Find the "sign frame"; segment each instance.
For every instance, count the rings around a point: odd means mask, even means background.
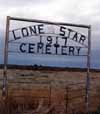
[[[8,82],[7,75],[8,59],[8,45],[9,35],[10,21],[12,20],[19,21],[30,22],[34,22],[47,24],[56,25],[61,25],[75,27],[79,27],[88,29],[88,45],[87,50],[88,48],[87,59],[87,66],[86,70],[87,68],[86,73],[87,71],[86,80],[86,102],[85,100],[86,108],[86,113],[88,114],[89,112],[89,98],[90,82],[90,64],[91,66],[90,62],[91,64],[90,58],[91,60],[91,25],[75,24],[70,23],[56,22],[47,21],[34,19],[19,18],[7,16],[6,23],[5,39],[4,54],[4,63],[3,78],[3,97],[6,105],[6,100],[8,96]]]

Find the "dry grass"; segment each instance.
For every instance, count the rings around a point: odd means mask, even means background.
[[[85,95],[85,86],[86,76],[86,72],[61,70],[57,71],[47,70],[25,70],[11,69],[9,70],[8,71],[8,89],[9,95],[8,102],[9,110],[10,114],[15,114],[19,109],[21,113],[22,112],[30,110],[36,109],[36,108],[41,100],[41,98],[44,98],[44,102],[43,107],[52,105],[50,104],[55,104],[55,108],[53,112],[55,114],[59,113],[61,112],[62,114],[66,113],[66,95],[67,90],[64,88],[68,87],[69,91],[68,89],[68,110],[67,108],[68,113],[79,112],[77,111],[83,112],[81,111],[85,110],[85,97],[81,95]],[[91,104],[92,109],[96,109],[96,108],[100,103],[100,79],[100,72],[91,72],[90,78],[91,80],[91,98]],[[1,69],[0,71],[0,79],[4,78],[3,77],[3,73]],[[1,104],[0,109],[2,109],[3,104],[1,100],[0,106]],[[81,96],[75,99],[70,99],[78,96]],[[2,87],[2,81],[1,79],[0,84]],[[81,84],[76,84],[78,83],[83,83]],[[97,95],[96,99],[95,96],[95,95]]]

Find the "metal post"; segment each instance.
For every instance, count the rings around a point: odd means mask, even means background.
[[[5,107],[7,103],[6,102],[8,94],[8,89],[7,85],[8,87],[7,80],[7,70],[8,56],[8,46],[9,32],[9,22],[10,18],[11,17],[7,16],[6,25],[5,39],[5,43],[4,52],[4,65],[3,78],[3,90],[2,94],[3,92],[2,96],[3,94],[3,99],[5,103]]]
[[[6,100],[8,95],[8,91],[7,76],[7,72],[8,56],[8,48],[9,32],[10,20],[22,21],[33,22],[42,23],[55,25],[59,25],[72,26],[77,27],[88,28],[88,48],[87,63],[87,70],[86,85],[86,110],[87,114],[89,113],[89,97],[90,81],[90,60],[91,44],[91,26],[85,25],[76,24],[68,23],[52,22],[39,20],[33,19],[29,19],[19,18],[11,17],[7,16],[6,29],[5,37],[5,41],[4,56],[4,65],[3,80],[3,97],[6,105]],[[51,95],[51,91],[50,89],[50,93]],[[66,107],[68,107],[67,105]],[[67,110],[66,111],[67,113]]]
[[[91,47],[91,25],[88,29],[88,49],[87,62],[87,71],[86,84],[86,113],[89,114],[89,97],[90,83],[90,61]]]
[[[78,24],[68,23],[62,22],[64,23],[60,22],[54,22],[42,20],[32,19],[20,18],[14,17],[10,17],[10,20],[23,21],[30,22],[43,23],[47,24],[58,25],[71,26],[76,27],[89,28],[89,25]]]

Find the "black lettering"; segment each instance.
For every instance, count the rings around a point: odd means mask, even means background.
[[[31,35],[37,34],[36,27],[37,26],[29,26],[29,28]]]
[[[22,35],[24,37],[28,37],[29,35],[28,29],[25,27],[21,29]]]
[[[87,38],[83,35],[81,35],[79,42],[79,43],[84,44],[84,42],[86,39]]]
[[[46,45],[46,49],[44,50],[46,50],[46,54],[51,54],[51,45]]]
[[[52,44],[52,36],[47,36],[47,39],[48,43],[46,44]]]
[[[78,41],[78,33],[76,32],[73,37],[72,40],[76,41],[77,43]]]
[[[70,38],[71,31],[72,32],[74,31],[72,29],[68,29],[68,34],[67,38]]]
[[[59,35],[64,36],[65,36],[65,33],[66,27],[61,26],[60,28],[60,32]]]
[[[76,47],[77,53],[78,56],[80,53],[80,51],[81,47]]]
[[[73,46],[69,46],[69,55],[74,55],[74,52],[75,48]]]
[[[58,37],[56,37],[56,43],[54,45],[56,53],[57,55],[58,53],[58,49],[60,46],[58,43]]]
[[[37,51],[39,54],[41,50],[43,55],[43,48],[44,44],[42,42],[42,36],[40,34],[40,41],[41,42],[37,43]]]
[[[67,46],[62,46],[61,49],[61,54],[63,55],[67,55],[66,50]]]
[[[16,31],[12,30],[13,35],[15,40],[20,39],[22,38],[20,36],[16,36],[15,32]]]
[[[43,28],[44,26],[45,25],[42,24],[38,25],[38,30],[39,34],[44,34]]]
[[[25,44],[27,43],[22,43],[19,48],[21,49],[19,50],[23,53],[27,52],[26,51],[26,50],[22,48],[27,45]]]
[[[45,45],[41,42],[40,41],[37,45],[37,53],[40,53],[41,50],[43,55],[43,47]]]
[[[29,48],[28,53],[35,53],[34,50],[34,48],[35,44],[31,43],[29,43]]]
[[[65,39],[64,44],[65,47],[67,44],[67,39],[69,38],[65,37],[62,37],[62,39]]]

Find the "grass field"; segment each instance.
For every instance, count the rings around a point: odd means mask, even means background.
[[[21,107],[19,112],[23,113],[26,111],[27,113],[27,111],[31,113],[31,110],[35,110],[38,105],[41,104],[41,99],[44,99],[43,103],[42,110],[47,110],[44,108],[48,108],[47,109],[52,105],[54,105],[54,108],[53,113],[56,114],[61,112],[62,114],[67,113],[80,112],[84,112],[86,108],[85,105],[85,97],[86,93],[85,89],[86,79],[86,73],[84,70],[80,69],[75,70],[71,69],[54,69],[50,68],[46,69],[45,68],[39,69],[37,68],[28,70],[22,69],[16,69],[12,68],[14,69],[10,69],[7,71],[8,81],[8,102],[10,108],[9,108],[11,113],[9,114],[16,113],[16,110],[19,110],[17,106]],[[96,110],[97,107],[100,106],[100,72],[95,71],[91,71],[90,76],[90,83],[91,81],[89,95],[89,101],[90,105],[89,106],[89,110],[93,111]],[[2,88],[3,81],[3,71],[1,68],[0,73],[0,88]],[[2,89],[1,89],[0,93],[1,99],[2,101]]]

